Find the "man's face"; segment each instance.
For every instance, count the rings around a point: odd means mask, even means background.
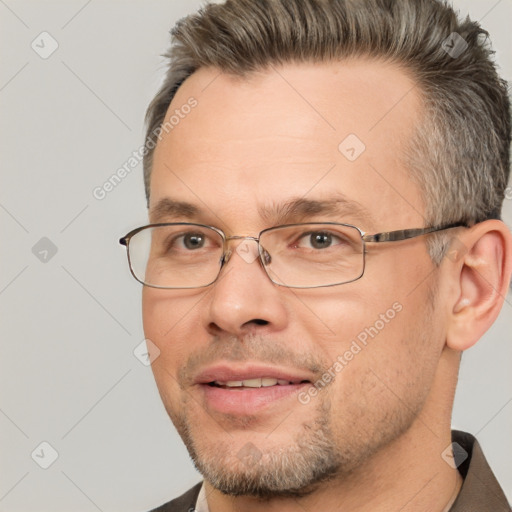
[[[317,482],[354,471],[407,431],[424,406],[433,398],[429,394],[443,347],[442,327],[431,324],[433,268],[422,237],[397,243],[367,244],[366,267],[363,278],[343,285],[310,289],[292,289],[272,284],[258,259],[250,263],[236,250],[239,240],[231,241],[233,254],[216,283],[205,288],[182,290],[143,289],[144,334],[161,350],[152,367],[163,403],[201,472],[213,485],[231,494],[278,495],[311,490]],[[239,80],[214,70],[200,69],[181,86],[168,111],[166,119],[194,96],[198,103],[157,145],[151,181],[150,222],[194,222],[218,227],[228,235],[258,236],[260,230],[284,223],[324,221],[350,223],[369,233],[425,226],[424,204],[402,160],[404,148],[422,112],[415,83],[399,68],[372,59],[337,63],[288,65]],[[261,216],[262,212],[298,199],[321,202],[344,197],[336,213],[325,213],[315,207],[298,217]],[[189,203],[203,212],[194,217],[154,208],[165,199]],[[259,388],[258,378],[277,379],[277,384]],[[241,388],[226,385],[236,381],[245,381]]]

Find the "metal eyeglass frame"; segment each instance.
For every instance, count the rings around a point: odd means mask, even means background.
[[[237,235],[227,237],[221,229],[206,224],[178,222],[180,223],[158,223],[150,224],[136,228],[119,239],[119,243],[126,247],[129,266],[132,276],[143,285],[159,289],[197,289],[209,286],[217,281],[224,266],[230,259],[232,251],[227,248],[227,242],[231,240],[243,240],[248,239],[257,242],[259,258],[261,264],[271,282],[279,286],[304,289],[338,286],[359,280],[364,275],[365,267],[366,243],[377,243],[401,241],[444,230],[460,227],[470,227],[467,223],[461,222],[452,223],[445,225],[423,228],[417,228],[389,231],[372,234],[368,234],[356,226],[344,223],[328,222],[315,222],[290,224],[275,226],[262,230],[257,237]],[[274,281],[267,271],[264,259],[266,250],[260,244],[260,239],[263,233],[282,228],[300,226],[303,225],[328,225],[349,227],[358,230],[363,244],[363,265],[360,275],[353,279],[339,283],[314,286],[290,286]],[[151,228],[169,226],[174,225],[188,225],[212,229],[223,238],[223,251],[217,276],[209,284],[193,287],[172,287],[152,285],[142,281],[136,276],[131,264],[129,246],[130,239],[141,231]]]

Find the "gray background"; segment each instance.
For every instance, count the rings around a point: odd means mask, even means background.
[[[150,372],[132,353],[144,338],[140,318],[140,286],[128,274],[124,251],[116,240],[130,229],[146,222],[140,164],[101,201],[93,198],[93,189],[103,184],[139,147],[143,139],[143,114],[162,77],[163,65],[160,55],[168,45],[168,31],[177,19],[198,7],[199,0],[135,1],[30,1],[0,0],[0,35],[2,54],[0,77],[1,174],[0,211],[2,231],[0,281],[1,334],[0,379],[0,511],[145,511],[180,493],[200,479],[163,408]],[[512,496],[512,403],[512,343],[512,299],[510,294],[499,319],[483,339],[464,356],[452,425],[476,434],[510,500]],[[458,0],[455,5],[482,22],[491,33],[504,78],[512,79],[511,38],[512,1]],[[60,46],[45,60],[30,47],[33,40],[46,52],[52,43],[38,34],[47,30]],[[50,450],[38,446],[46,440],[60,455],[48,469],[43,469],[32,459],[49,462]],[[512,200],[507,200],[505,221],[511,226]]]

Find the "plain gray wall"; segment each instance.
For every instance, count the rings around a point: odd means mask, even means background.
[[[0,71],[2,189],[0,193],[0,213],[2,225],[0,292],[1,320],[0,387],[0,511],[19,512],[145,511],[181,493],[200,479],[163,408],[149,367],[144,366],[132,353],[143,338],[140,310],[141,287],[129,276],[124,249],[117,245],[118,236],[147,221],[140,164],[101,201],[92,195],[134,152],[143,140],[143,114],[163,75],[161,54],[168,45],[168,32],[177,19],[199,7],[199,0],[76,1],[2,0],[0,6],[2,60]],[[512,499],[512,403],[511,348],[512,299],[509,295],[500,317],[488,334],[464,356],[452,425],[476,434],[507,495]],[[512,1],[458,0],[456,6],[480,20],[491,33],[504,78],[512,79],[511,38]],[[46,441],[58,452],[58,459],[44,470],[31,458],[43,463],[51,461],[51,450],[40,443]],[[512,200],[506,201],[506,221],[511,225]],[[54,44],[60,45],[54,53],[43,60]]]

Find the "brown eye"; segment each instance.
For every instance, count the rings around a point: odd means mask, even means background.
[[[332,233],[325,231],[310,231],[301,235],[296,244],[296,247],[300,248],[313,249],[318,250],[327,249],[335,245],[337,245],[343,242],[342,238]]]
[[[193,250],[204,247],[205,238],[203,234],[199,233],[190,233],[182,236],[183,244],[187,249]]]
[[[328,247],[332,244],[332,236],[327,233],[316,233],[310,235],[310,245],[316,249],[322,249]]]

